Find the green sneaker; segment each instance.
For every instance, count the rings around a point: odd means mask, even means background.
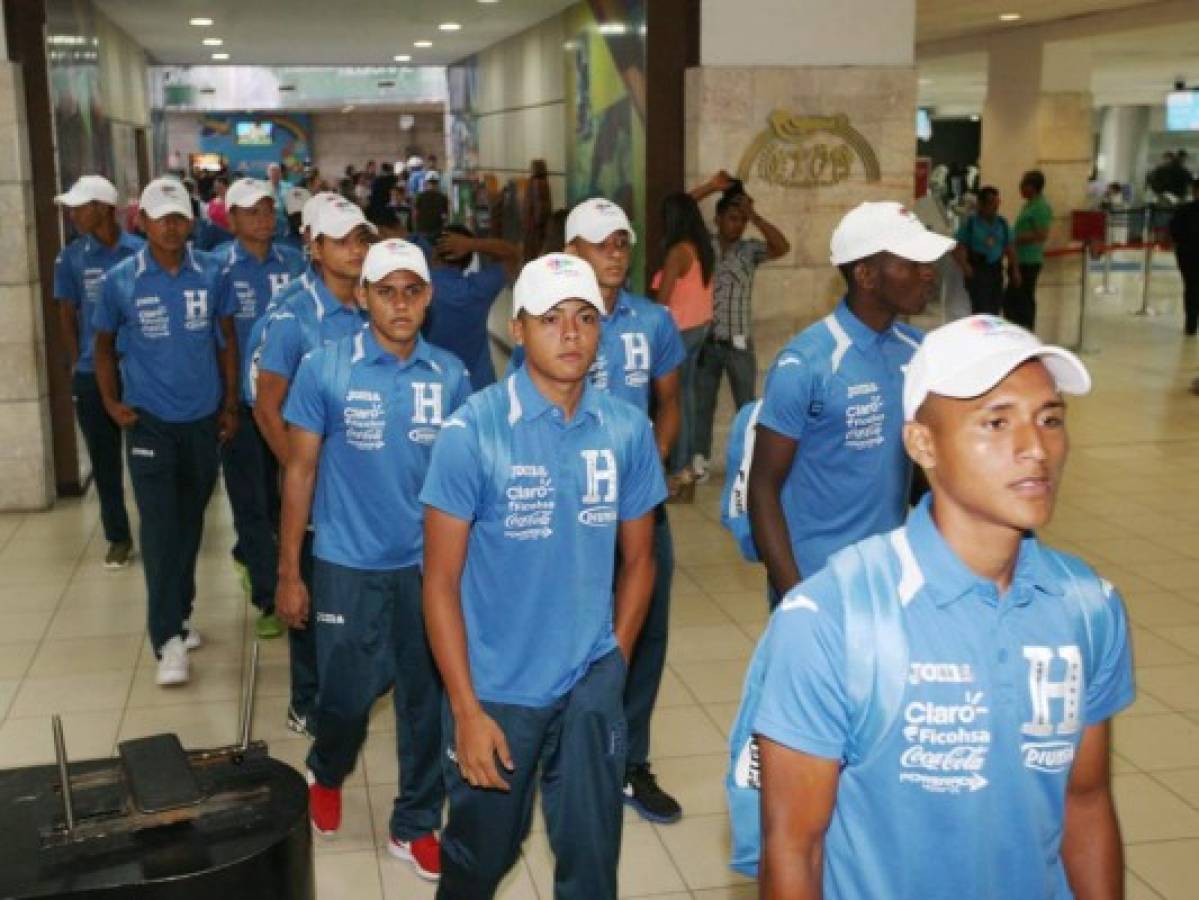
[[[283,624],[273,612],[262,614],[255,624],[255,631],[257,638],[265,640],[279,638],[283,633],[284,629]]]
[[[252,584],[249,571],[246,565],[238,560],[234,559],[233,563],[235,570],[238,574],[243,591],[249,597],[252,593]]]

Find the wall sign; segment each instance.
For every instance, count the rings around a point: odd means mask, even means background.
[[[880,180],[880,169],[876,154],[865,138],[851,126],[847,115],[817,116],[798,115],[777,109],[768,117],[769,126],[758,135],[743,154],[737,173],[742,180],[753,178],[786,188],[812,188],[836,185],[848,179],[858,171],[868,183]]]

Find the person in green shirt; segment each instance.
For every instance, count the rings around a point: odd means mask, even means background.
[[[1019,190],[1025,202],[1016,219],[1014,228],[1016,249],[1020,275],[1019,281],[1009,285],[1003,300],[1003,314],[1005,319],[1034,331],[1036,314],[1035,288],[1044,260],[1044,250],[1053,216],[1053,211],[1043,196],[1045,177],[1040,170],[1029,170],[1022,176]]]

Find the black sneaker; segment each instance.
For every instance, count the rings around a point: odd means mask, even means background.
[[[293,732],[313,739],[315,736],[311,728],[310,717],[300,715],[290,703],[287,710],[287,716],[286,720],[287,728]]]
[[[626,771],[623,798],[626,805],[630,805],[645,819],[653,823],[666,824],[676,822],[681,818],[682,810],[678,802],[659,787],[656,777],[651,771],[648,764],[629,767]]]

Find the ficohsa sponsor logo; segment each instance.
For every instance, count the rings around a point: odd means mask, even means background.
[[[1061,741],[1057,742],[1035,743],[1024,743],[1021,749],[1024,767],[1034,770],[1049,773],[1056,773],[1064,771],[1071,766],[1074,758],[1075,750],[1074,745],[1068,742]]]
[[[578,520],[581,524],[594,527],[600,527],[613,524],[617,521],[617,512],[615,508],[610,506],[597,506],[579,511]]]

